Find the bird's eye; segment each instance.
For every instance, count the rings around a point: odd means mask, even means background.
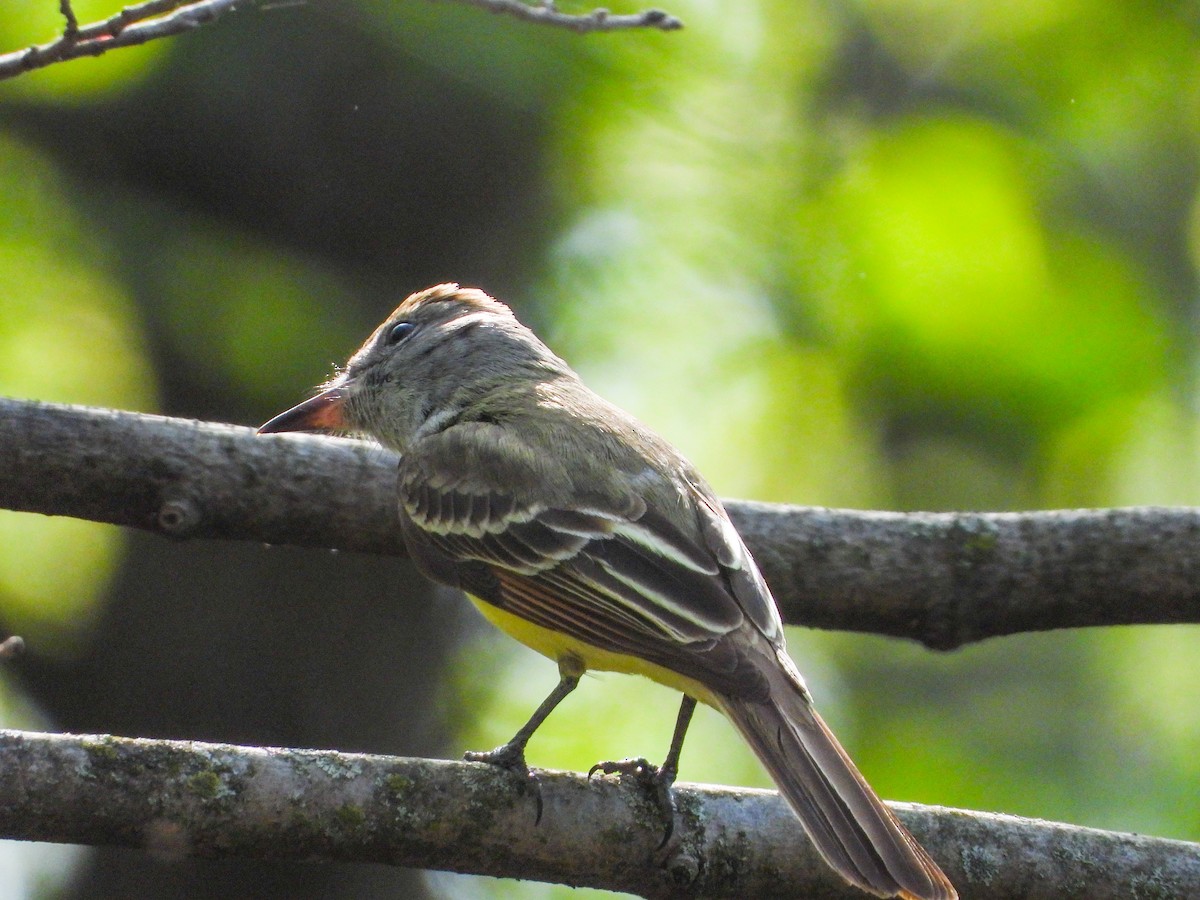
[[[386,341],[388,345],[395,345],[401,342],[413,332],[416,326],[412,322],[402,321],[393,326],[390,330],[387,335]]]

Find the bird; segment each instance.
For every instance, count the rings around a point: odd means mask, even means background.
[[[956,890],[937,864],[873,791],[813,706],[809,690],[786,650],[783,624],[768,586],[716,494],[682,454],[654,431],[594,392],[500,301],[479,290],[448,282],[407,297],[315,395],[263,424],[259,434],[302,431],[362,434],[399,453],[396,487],[400,528],[407,551],[426,577],[463,590],[488,621],[558,664],[560,682],[513,739],[494,750],[466,756],[527,773],[524,750],[532,734],[589,669],[643,675],[683,694],[671,746],[662,767],[637,759],[600,763],[592,771],[639,774],[653,784],[673,823],[670,793],[688,724],[698,701],[721,711],[762,762],[824,860],[848,882],[875,896],[923,900],[955,900]]]

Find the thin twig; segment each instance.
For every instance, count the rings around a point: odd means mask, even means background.
[[[128,6],[106,20],[80,26],[70,0],[58,0],[65,22],[63,32],[55,41],[0,55],[0,80],[12,78],[36,69],[78,58],[99,56],[113,49],[138,45],[160,38],[175,36],[215,20],[247,0],[153,0]],[[679,19],[657,9],[626,15],[614,15],[604,8],[586,14],[574,15],[559,13],[551,0],[533,6],[518,0],[453,0],[526,21],[583,33],[639,29],[675,30],[684,27]]]
[[[515,0],[452,0],[500,14],[508,15],[524,21],[568,29],[579,33],[604,32],[645,28],[669,31],[684,28],[681,20],[661,10],[651,9],[636,14],[616,15],[601,7],[585,14],[573,15],[559,12],[552,0],[533,4]]]
[[[78,20],[71,5],[70,0],[60,0],[60,12],[63,16],[66,22],[63,34],[64,39],[77,39],[79,28]]]
[[[164,15],[188,3],[190,0],[149,0],[145,2],[127,7],[108,19],[81,27],[79,33],[81,39],[88,40],[104,37],[112,37],[118,35],[129,25],[139,21],[144,21]]]
[[[0,731],[0,837],[145,848],[161,855],[355,861],[442,869],[590,886],[656,898],[861,898],[821,862],[784,802],[774,792],[693,785],[678,785],[676,838],[660,853],[661,814],[634,779],[597,778],[551,771],[538,773],[545,815],[536,823],[535,800],[526,780],[483,764],[318,751],[254,748],[191,742]],[[1109,900],[1132,897],[1183,898],[1200,896],[1200,847],[1194,844],[984,813],[895,803],[898,814],[954,881],[962,896],[981,900],[1020,897],[1030,900]]]
[[[77,58],[99,56],[113,49],[139,45],[155,39],[178,35],[214,20],[235,8],[239,0],[200,0],[181,6],[181,0],[154,0],[128,7],[105,21],[79,26],[68,0],[59,0],[67,23],[62,34],[56,41],[0,56],[0,80],[12,78],[29,71]]]

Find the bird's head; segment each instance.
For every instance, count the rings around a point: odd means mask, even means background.
[[[270,420],[258,429],[259,434],[291,431],[356,432],[366,434],[401,452],[420,434],[443,427],[464,411],[487,403],[488,397],[519,385],[571,371],[528,329],[520,324],[507,306],[476,289],[445,283],[409,296],[368,338],[348,362],[315,396]]]

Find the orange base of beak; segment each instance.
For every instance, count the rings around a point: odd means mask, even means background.
[[[346,430],[347,425],[343,416],[344,398],[338,387],[333,387],[276,416],[257,429],[258,434],[305,431],[322,432],[333,432]]]

